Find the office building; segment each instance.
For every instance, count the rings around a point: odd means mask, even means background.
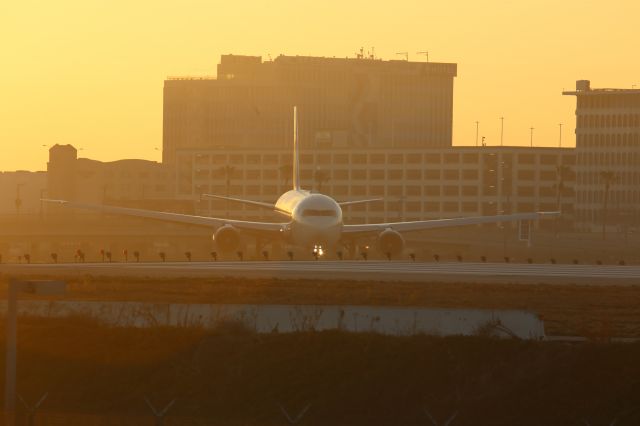
[[[457,72],[456,64],[395,60],[385,61],[361,55],[355,58],[340,58],[281,56],[264,62],[261,57],[229,55],[223,55],[217,69],[217,77],[169,77],[164,84],[163,139],[163,162],[173,165],[177,150],[246,149],[281,149],[290,146],[292,139],[292,106],[297,105],[299,110],[300,140],[303,148],[386,149],[392,148],[415,149],[451,147],[452,140],[453,80]]]
[[[381,202],[351,206],[344,214],[348,223],[380,222],[497,214],[501,213],[563,210],[565,224],[571,221],[573,207],[575,175],[575,155],[573,149],[513,147],[455,147],[439,149],[370,149],[364,150],[342,149],[303,150],[301,154],[301,177],[304,188],[324,193],[340,201],[374,198],[384,198]],[[209,193],[273,202],[291,186],[291,150],[275,149],[220,150],[178,150],[176,165],[176,198],[198,203],[197,212],[216,216],[227,215],[257,220],[276,217],[262,209],[236,203],[216,200],[200,200],[200,194]]]
[[[174,178],[170,168],[163,164],[148,160],[128,159],[110,162],[103,162],[85,158],[78,158],[76,148],[70,145],[54,145],[49,151],[49,161],[47,165],[47,198],[68,200],[99,204],[109,204],[143,208],[165,208],[173,203],[174,195]],[[48,206],[51,212],[56,211],[55,206]]]
[[[576,84],[576,90],[562,93],[577,97],[576,118],[576,170],[577,174],[576,191],[576,226],[583,230],[595,230],[601,228],[604,223],[615,228],[634,227],[640,224],[640,89],[592,89],[588,80],[579,80]]]

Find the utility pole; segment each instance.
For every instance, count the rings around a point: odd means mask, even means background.
[[[476,126],[476,139],[475,144],[477,148],[478,145],[479,129],[479,121],[477,121],[475,122]]]
[[[500,145],[503,146],[503,142],[504,128],[504,117],[502,116],[500,117],[501,123],[501,130],[500,141]]]
[[[563,123],[559,123],[559,148],[563,147],[562,146],[562,129]]]
[[[533,147],[533,135],[534,127],[530,127],[530,146]]]

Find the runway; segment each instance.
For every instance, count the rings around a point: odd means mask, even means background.
[[[640,266],[584,265],[482,263],[462,263],[452,262],[432,263],[393,261],[320,261],[177,262],[155,263],[22,264],[0,264],[0,273],[9,276],[34,277],[40,276],[57,277],[69,277],[86,275],[101,276],[167,278],[216,277],[296,279],[426,282],[462,282],[532,284],[538,283],[555,284],[626,285],[640,285]]]

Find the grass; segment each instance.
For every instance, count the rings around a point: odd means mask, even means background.
[[[286,425],[278,408],[279,403],[294,413],[311,403],[311,408],[300,425],[429,425],[423,410],[427,408],[440,421],[458,411],[454,425],[578,425],[585,417],[593,424],[608,424],[617,414],[640,406],[640,344],[619,345],[542,343],[474,338],[399,337],[335,332],[257,335],[232,325],[211,331],[194,328],[125,329],[105,327],[87,318],[43,319],[24,318],[19,325],[19,363],[18,390],[28,400],[36,400],[47,390],[50,396],[42,406],[42,419],[52,412],[73,413],[77,416],[113,416],[111,424],[152,424],[144,396],[160,407],[176,398],[167,424],[248,425]],[[637,413],[630,413],[617,424],[639,424]]]
[[[640,337],[640,286],[608,286],[499,284],[374,282],[299,280],[215,278],[172,279],[100,278],[87,276],[81,279],[70,278],[65,300],[91,300],[142,301],[166,303],[267,304],[292,304],[410,306],[446,308],[514,309],[535,312],[544,318],[546,333],[550,335],[576,335],[599,339],[611,337]]]

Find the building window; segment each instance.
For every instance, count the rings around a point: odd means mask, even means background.
[[[358,180],[366,180],[366,176],[367,172],[366,170],[361,170],[353,169],[355,170],[351,170],[351,179]]]
[[[424,171],[424,178],[427,180],[440,180],[440,170],[438,170],[428,169]]]
[[[457,212],[459,211],[458,202],[444,202],[443,205],[443,211],[448,213],[453,212]]]
[[[535,162],[535,158],[534,154],[519,154],[518,157],[518,162],[521,164],[534,164]]]
[[[385,162],[385,155],[383,154],[371,154],[370,156],[370,160],[372,164],[384,164]]]
[[[446,196],[458,196],[459,194],[459,187],[457,186],[444,186],[443,191],[443,195]]]
[[[476,186],[463,186],[462,189],[462,195],[465,196],[477,196],[478,194],[478,187]]]
[[[459,178],[459,171],[457,170],[444,170],[444,179],[447,180],[458,180]]]
[[[348,179],[349,171],[340,169],[341,170],[333,170],[333,179],[338,180],[346,180]]]
[[[475,212],[478,210],[477,203],[473,202],[462,202],[462,211],[465,212],[469,213],[471,212]]]
[[[427,196],[440,196],[440,186],[425,186],[424,189],[424,195]]]
[[[388,169],[387,174],[388,179],[393,180],[399,180],[403,179],[403,170],[389,170]]]
[[[469,169],[466,169],[462,170],[462,176],[464,180],[477,180],[479,175],[478,170]]]

